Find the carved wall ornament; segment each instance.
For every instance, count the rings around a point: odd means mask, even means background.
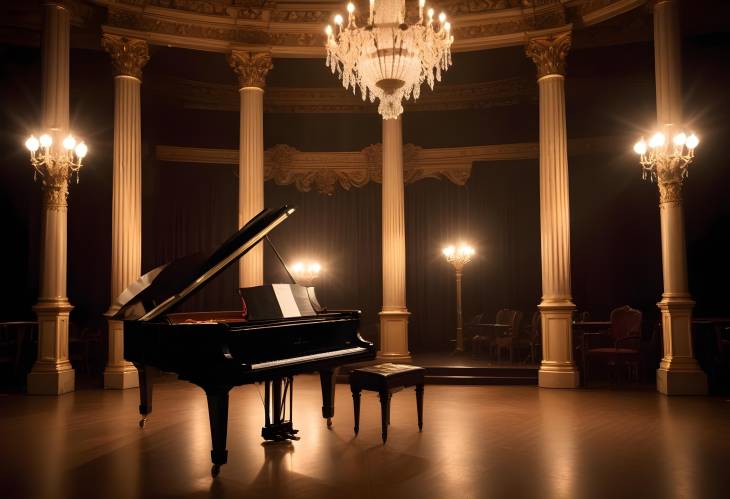
[[[548,75],[565,75],[565,61],[572,42],[572,36],[570,30],[560,34],[547,37],[539,37],[530,39],[527,44],[526,49],[526,55],[533,60],[537,67],[537,75],[538,79]]]
[[[238,78],[239,88],[252,87],[265,88],[265,79],[268,72],[273,66],[270,52],[250,52],[233,50],[229,55],[228,60],[229,64],[236,74]]]
[[[294,185],[299,191],[308,192],[315,189],[322,194],[333,195],[339,187],[344,190],[364,186],[370,182],[382,182],[382,144],[373,144],[359,151],[345,152],[304,152],[290,146],[281,144],[264,151],[264,175],[266,180],[272,180],[278,185]],[[403,148],[404,164],[404,183],[411,183],[428,178],[446,180],[462,187],[469,180],[473,163],[506,160],[539,159],[539,143],[517,143],[492,145],[427,149],[411,144],[405,144]],[[182,164],[186,163],[218,165],[229,165],[237,169],[239,164],[239,152],[232,149],[210,149],[157,145],[156,156],[158,160]],[[587,139],[576,139],[569,141],[569,149],[573,155],[598,154],[611,152],[617,142],[626,141],[625,137],[600,137]]]
[[[148,45],[145,40],[130,38],[105,33],[102,37],[102,46],[111,56],[115,76],[123,75],[127,76],[131,76],[141,80],[142,76],[142,68],[149,61]]]

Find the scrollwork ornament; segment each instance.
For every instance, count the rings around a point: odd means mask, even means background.
[[[681,203],[682,199],[681,190],[682,192],[682,183],[677,181],[671,182],[660,182],[658,184],[660,205],[671,203]]]
[[[565,75],[565,61],[572,42],[572,36],[570,30],[560,34],[547,37],[543,37],[533,38],[528,41],[526,48],[526,55],[533,60],[537,67],[537,79],[550,75]]]
[[[236,74],[239,82],[239,88],[254,87],[263,89],[265,86],[265,81],[267,73],[273,66],[270,52],[254,52],[238,51],[234,50],[229,54],[228,59],[229,64]]]
[[[142,69],[149,59],[148,43],[144,40],[131,38],[105,33],[102,38],[102,46],[111,56],[115,76],[130,76],[141,80],[142,76]]]
[[[46,172],[42,177],[43,195],[44,203],[49,210],[61,210],[66,209],[67,204],[69,177],[69,172],[62,169],[55,173]]]

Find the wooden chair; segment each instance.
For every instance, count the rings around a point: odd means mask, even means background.
[[[527,350],[527,354],[523,358],[531,364],[535,364],[539,362],[539,356],[541,345],[541,315],[539,310],[534,310],[531,320],[526,329],[516,340],[515,349],[518,353],[518,355],[523,351]]]
[[[491,324],[487,323],[478,323],[470,326],[470,330],[476,332],[472,337],[472,352],[475,357],[484,352],[485,348],[491,353],[491,347],[497,335],[504,331],[510,327],[510,322],[511,314],[509,309],[500,309],[496,314],[495,323]]]
[[[484,314],[477,314],[464,324],[463,328],[464,338],[466,340],[471,340],[474,336],[479,334],[479,324],[481,324],[484,316]]]
[[[607,333],[583,333],[582,353],[583,359],[583,378],[584,384],[588,384],[590,371],[598,364],[606,364],[614,375],[618,375],[620,367],[626,367],[630,378],[638,381],[638,376],[641,359],[641,331],[642,315],[641,311],[634,309],[627,305],[613,310],[610,315],[611,326]]]
[[[496,334],[494,340],[490,346],[490,350],[496,353],[497,362],[502,362],[502,353],[504,350],[508,351],[510,364],[514,361],[514,348],[520,335],[520,326],[522,318],[522,312],[515,310],[508,310],[506,316],[506,323],[509,324],[509,328]]]

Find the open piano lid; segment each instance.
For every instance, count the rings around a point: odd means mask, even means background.
[[[155,269],[144,275],[126,289],[117,299],[115,305],[121,308],[110,318],[116,320],[135,320],[146,321],[155,319],[183,301],[190,295],[199,290],[210,280],[246,253],[295,211],[293,207],[284,206],[278,209],[265,209],[227,240],[208,257],[198,254],[187,256]]]

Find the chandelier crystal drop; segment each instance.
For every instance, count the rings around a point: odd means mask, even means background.
[[[346,25],[342,16],[338,14],[334,17],[335,28],[328,24],[325,30],[326,35],[327,65],[341,79],[343,87],[354,90],[359,87],[363,100],[379,101],[378,111],[384,119],[396,119],[403,112],[402,101],[410,98],[419,99],[421,85],[426,82],[432,90],[435,81],[440,81],[442,71],[446,71],[452,63],[450,49],[453,42],[451,26],[443,12],[434,21],[434,9],[428,8],[424,18],[425,0],[419,0],[419,11],[418,20],[410,25],[406,23],[406,13],[405,0],[370,0],[370,10],[366,25],[358,26],[354,3],[347,4],[348,19]]]

